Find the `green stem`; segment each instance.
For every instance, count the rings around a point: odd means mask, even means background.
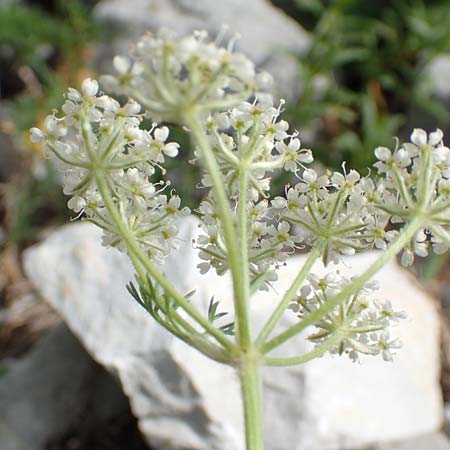
[[[430,191],[430,180],[432,172],[432,159],[431,155],[432,149],[429,145],[426,145],[421,149],[422,153],[422,159],[423,169],[422,176],[418,177],[417,182],[417,192],[416,197],[419,203],[428,208],[429,203],[428,194]]]
[[[299,272],[289,288],[285,293],[282,299],[261,331],[254,344],[258,347],[262,346],[264,342],[276,325],[290,302],[291,302],[297,291],[307,276],[310,272],[313,265],[316,260],[320,255],[325,245],[326,241],[319,241],[313,249]]]
[[[55,154],[55,156],[68,165],[71,166],[87,169],[90,169],[90,165],[86,163],[75,161],[62,155],[56,150],[54,146],[47,142],[47,145],[50,150]]]
[[[239,374],[241,383],[241,388],[244,412],[246,444],[246,450],[264,450],[263,428],[262,419],[262,397],[261,392],[262,388],[261,383],[259,362],[249,362],[242,363]]]
[[[236,228],[234,224],[230,206],[225,189],[225,184],[223,178],[212,150],[207,140],[199,119],[194,111],[189,111],[184,116],[184,122],[191,131],[201,153],[205,167],[212,181],[214,192],[214,199],[217,205],[219,214],[222,224],[226,248],[232,276],[234,305],[236,326],[236,340],[241,350],[245,350],[251,348],[250,331],[248,313],[248,296],[249,288],[248,263],[244,268],[245,265],[241,258],[243,253],[239,248],[240,244],[236,239]]]
[[[282,344],[286,341],[306,328],[321,319],[324,315],[329,313],[334,307],[362,288],[366,282],[370,280],[380,269],[402,249],[423,225],[424,219],[420,216],[416,216],[403,230],[399,237],[390,245],[386,251],[382,253],[381,257],[376,261],[361,275],[348,285],[338,294],[331,298],[319,308],[310,314],[302,321],[288,329],[263,345],[261,349],[261,353],[266,353]]]
[[[299,365],[321,356],[329,350],[341,340],[343,336],[340,332],[335,332],[327,339],[311,351],[302,355],[291,357],[265,358],[264,361],[265,365],[270,366],[288,366]]]
[[[154,74],[151,68],[144,71],[147,78],[153,86],[157,94],[166,102],[172,106],[176,104],[176,100],[173,96],[174,93],[169,92],[166,87],[158,76]]]
[[[170,111],[168,108],[164,108],[161,104],[156,101],[152,100],[149,98],[143,96],[138,90],[134,89],[129,89],[129,92],[132,97],[136,100],[143,106],[148,109],[151,113],[166,113]]]
[[[243,349],[248,348],[251,343],[249,320],[250,279],[249,268],[247,225],[247,198],[248,176],[248,168],[242,165],[239,172],[239,187],[238,210],[239,253],[240,267],[240,271],[243,283],[241,287],[241,301],[237,303],[236,315],[239,319],[238,321],[239,341]]]
[[[401,196],[409,208],[411,208],[413,204],[413,202],[410,195],[407,187],[406,186],[404,178],[400,172],[398,167],[394,162],[391,167],[392,171],[394,174],[395,179],[397,183],[398,189]]]

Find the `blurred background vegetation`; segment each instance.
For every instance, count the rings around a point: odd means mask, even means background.
[[[56,221],[60,222],[68,217],[63,196],[57,187],[57,175],[38,149],[31,147],[27,135],[29,127],[40,123],[48,112],[61,104],[62,95],[68,85],[76,85],[88,74],[89,54],[90,46],[102,37],[102,31],[93,21],[90,15],[91,3],[79,0],[52,0],[47,1],[10,2],[0,7],[0,96],[2,103],[0,112],[1,146],[0,151],[2,168],[0,172],[2,224],[8,243],[22,243],[35,240],[40,227]]]
[[[393,136],[407,139],[413,120],[420,118],[420,123],[431,124],[435,127],[448,128],[450,111],[433,95],[433,88],[426,70],[431,61],[436,57],[450,52],[450,2],[439,0],[379,0],[375,1],[353,0],[271,0],[274,4],[282,8],[311,33],[311,44],[306,53],[298,56],[298,80],[302,91],[288,111],[292,121],[303,128],[316,130],[310,143],[317,157],[327,165],[337,167],[343,159],[352,167],[362,171],[373,162],[373,149],[379,145],[391,146]]]

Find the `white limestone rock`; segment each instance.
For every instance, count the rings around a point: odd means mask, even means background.
[[[279,9],[274,7],[268,0],[147,0],[103,0],[95,7],[94,14],[100,21],[118,24],[124,27],[131,40],[148,30],[155,31],[162,27],[174,29],[182,36],[197,29],[207,29],[213,36],[217,35],[225,24],[229,27],[228,37],[238,32],[241,37],[237,43],[237,48],[252,58],[257,65],[266,69],[276,77],[278,87],[282,87],[282,95],[292,97],[298,88],[296,79],[297,67],[295,60],[291,57],[287,56],[288,52],[302,52],[309,46],[309,36],[296,22]],[[115,51],[126,51],[126,45],[123,41]]]
[[[210,361],[194,350],[174,339],[156,325],[144,310],[130,298],[124,287],[133,277],[133,271],[126,257],[115,250],[100,247],[100,230],[86,224],[76,224],[59,229],[42,243],[27,251],[24,260],[25,270],[39,291],[62,315],[90,352],[99,362],[117,373],[142,431],[151,445],[169,450],[191,449],[202,450],[243,450],[243,427],[238,382],[232,369]],[[379,357],[364,357],[361,364],[353,364],[347,359],[327,356],[298,367],[264,369],[266,441],[268,450],[328,450],[362,446],[375,442],[393,441],[438,430],[442,420],[442,402],[439,385],[439,322],[432,300],[407,273],[392,262],[376,276],[382,286],[377,297],[391,300],[395,308],[408,311],[408,319],[393,330],[393,335],[402,339],[404,344],[392,363],[386,363]],[[179,257],[170,256],[164,268],[175,286],[186,293],[196,287],[195,303],[205,312],[211,295],[221,302],[224,310],[230,298],[231,287],[228,277],[217,277],[212,272],[202,277],[194,267],[199,263],[190,241],[198,223],[192,218],[182,224],[183,246]],[[251,301],[257,329],[274,307],[277,296],[273,291],[258,293]],[[276,291],[281,293],[302,263],[303,256],[295,256],[281,272]],[[372,253],[354,256],[340,270],[348,273],[350,262],[357,272],[363,270],[376,256]],[[288,354],[300,354],[309,347],[300,336],[284,350]],[[295,321],[295,317],[289,310],[283,319],[284,326]]]
[[[432,433],[397,442],[382,444],[369,450],[450,450],[450,442],[448,438],[443,433],[439,432],[440,433]]]

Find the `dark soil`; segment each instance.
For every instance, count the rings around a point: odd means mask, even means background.
[[[49,443],[45,450],[152,450],[147,445],[140,434],[137,426],[136,419],[132,416],[131,411],[129,411],[93,429],[89,429],[87,425],[88,420],[84,421],[61,438]]]

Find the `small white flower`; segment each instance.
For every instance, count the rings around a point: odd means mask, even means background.
[[[73,88],[70,88],[69,86],[67,93],[67,98],[72,101],[74,102],[78,102],[81,101],[82,97],[79,91]]]
[[[377,147],[374,152],[376,157],[381,161],[385,161],[384,162],[391,158],[392,154],[390,150],[386,147]]]
[[[414,256],[412,251],[408,249],[405,249],[402,254],[401,261],[402,266],[407,267],[411,266],[413,264],[414,260]]]
[[[407,167],[411,164],[411,159],[408,153],[404,148],[400,148],[395,154],[394,158],[397,164],[402,168]]]
[[[120,75],[121,74],[125,74],[129,71],[131,66],[131,62],[129,58],[121,56],[118,55],[113,58],[113,63],[114,67]]]
[[[317,179],[317,173],[312,169],[305,169],[302,175],[303,180],[307,183],[310,184],[315,183]]]
[[[275,197],[271,202],[272,207],[278,209],[284,208],[287,206],[287,202],[285,198],[281,197]]]
[[[126,105],[122,108],[124,114],[128,116],[133,116],[139,114],[139,113],[141,110],[141,105],[134,101],[128,101]]]
[[[154,135],[155,139],[159,141],[164,142],[166,141],[169,135],[169,129],[165,126],[163,127],[154,129]]]
[[[168,156],[171,157],[175,157],[178,155],[179,149],[179,144],[174,142],[172,142],[167,144],[166,144],[163,149],[164,153]]]
[[[77,213],[78,213],[85,209],[87,205],[87,203],[85,199],[79,196],[74,196],[68,201],[67,206],[71,209]]]
[[[34,127],[30,129],[30,139],[32,143],[36,144],[41,142],[45,139],[45,135],[43,133],[39,128]]]
[[[443,138],[443,134],[442,130],[438,129],[437,130],[429,134],[428,143],[433,146],[437,146],[441,143]]]
[[[54,115],[48,115],[44,121],[44,125],[48,133],[56,137],[61,137],[66,135],[67,133],[67,128],[63,125],[61,125],[61,120],[56,119]]]
[[[81,88],[82,86],[82,91],[84,95],[89,97],[93,97],[98,93],[99,87],[98,82],[95,80],[90,78],[86,78],[82,83]]]
[[[417,147],[421,147],[427,144],[427,133],[422,129],[415,128],[413,131],[410,138],[411,142],[417,146]]]

